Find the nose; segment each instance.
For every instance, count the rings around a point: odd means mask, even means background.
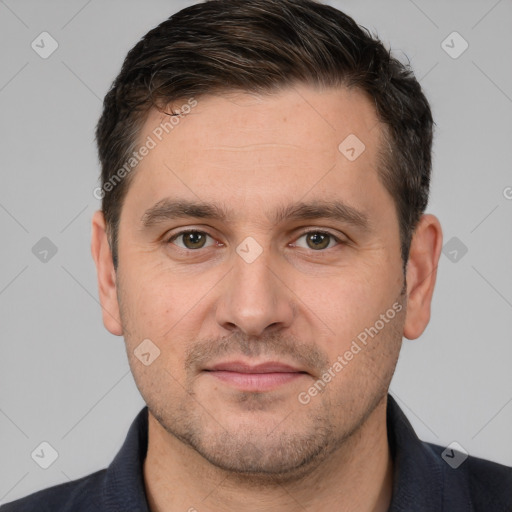
[[[234,255],[234,266],[223,281],[223,285],[216,309],[216,319],[219,325],[229,331],[240,330],[248,336],[261,336],[267,331],[284,329],[290,326],[293,320],[294,312],[293,292],[287,287],[284,275],[280,275],[279,266],[272,259],[269,248],[260,254],[257,259],[249,263],[237,254]]]

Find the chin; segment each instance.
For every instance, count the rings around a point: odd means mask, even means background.
[[[287,482],[299,479],[315,470],[340,444],[339,433],[334,432],[332,424],[319,429],[314,422],[303,427],[302,431],[291,432],[290,427],[294,425],[288,422],[280,429],[278,424],[266,425],[255,421],[236,426],[231,429],[214,422],[205,428],[190,424],[178,426],[174,425],[166,430],[197,453],[210,464],[216,468],[239,480],[246,480],[252,484],[258,482],[262,484]]]

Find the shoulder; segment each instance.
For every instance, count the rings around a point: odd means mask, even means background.
[[[101,509],[99,506],[102,486],[103,487],[106,470],[104,469],[76,480],[56,485],[33,493],[22,498],[0,506],[0,512],[96,512]]]
[[[512,512],[512,467],[507,466],[488,460],[468,455],[458,467],[452,467],[447,463],[443,465],[444,469],[445,492],[449,495],[451,489],[464,488],[469,496],[475,511]],[[427,449],[434,453],[437,457],[441,457],[446,448],[430,443],[423,442]]]
[[[487,460],[470,456],[464,469],[467,481],[476,510],[488,510],[508,512],[512,511],[512,468]]]

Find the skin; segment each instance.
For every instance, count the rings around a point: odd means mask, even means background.
[[[427,326],[443,236],[439,222],[432,214],[423,215],[413,236],[404,289],[398,222],[393,200],[377,176],[383,130],[370,100],[358,90],[317,89],[301,84],[272,95],[237,93],[200,97],[197,105],[138,165],[121,211],[119,234],[119,266],[115,271],[101,211],[95,212],[92,223],[92,253],[96,263],[104,325],[113,334],[124,337],[132,373],[149,410],[149,440],[144,476],[151,511],[165,512],[177,510],[218,511],[387,511],[391,498],[393,466],[387,442],[386,417],[387,393],[404,337],[416,339]],[[220,362],[237,360],[252,365],[276,360],[303,372],[270,389],[246,389],[205,370]],[[341,200],[367,215],[369,227],[366,231],[341,219],[271,220],[276,209],[285,205],[313,201]],[[208,201],[232,210],[228,221],[206,218],[165,219],[147,229],[142,224],[145,211],[167,197],[195,201]],[[402,308],[306,405],[298,400],[351,345],[356,336],[374,323],[394,305]],[[337,149],[349,134],[356,134],[366,149],[352,162]],[[146,367],[133,353],[144,339],[149,339],[160,349],[160,356]],[[250,235],[263,250],[250,264],[235,250]],[[139,137],[142,142],[166,117],[152,110]],[[200,230],[204,235],[188,244],[185,236],[169,240],[177,231]],[[327,231],[335,237],[318,244],[318,235],[302,235],[305,230]]]

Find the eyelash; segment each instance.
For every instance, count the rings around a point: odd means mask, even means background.
[[[331,232],[315,229],[302,232],[296,239],[297,240],[306,235],[311,234],[317,234],[326,235],[330,237],[336,241],[338,245],[345,245],[348,243],[331,233]],[[213,237],[208,232],[192,229],[184,230],[174,234],[166,240],[166,243],[172,243],[176,239],[185,234],[195,233],[202,234],[206,235],[213,239]],[[192,251],[190,252],[198,251],[205,248],[204,247],[197,249],[189,249],[183,248],[178,246],[179,249],[186,251]],[[327,248],[325,249],[320,249],[316,251],[313,249],[309,249],[313,252],[325,252]]]

